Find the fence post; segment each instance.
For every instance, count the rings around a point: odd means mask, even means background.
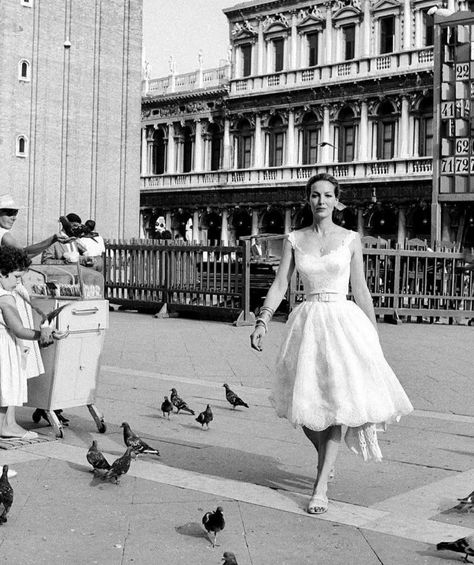
[[[254,313],[250,311],[250,263],[251,251],[250,253],[251,241],[248,239],[241,242],[242,254],[242,287],[241,292],[242,310],[234,324],[237,326],[251,326],[255,324],[255,318]]]
[[[395,261],[394,278],[394,286],[393,290],[394,294],[393,305],[394,310],[393,317],[395,323],[401,322],[398,312],[400,305],[401,296],[400,293],[400,284],[401,262],[401,250],[399,244],[396,247]]]

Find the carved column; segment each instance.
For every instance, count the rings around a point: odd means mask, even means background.
[[[192,234],[193,242],[199,243],[200,240],[199,235],[199,212],[200,211],[196,210],[193,212],[192,229]]]
[[[357,231],[362,238],[364,235],[364,210],[362,207],[358,207],[357,210]]]
[[[290,109],[288,112],[288,121],[286,141],[286,166],[293,166],[296,164],[295,159],[296,152],[295,141],[295,133],[294,114],[294,110]]]
[[[259,232],[258,225],[259,216],[257,207],[252,209],[251,224],[251,235],[258,235]]]
[[[228,211],[225,207],[222,211],[221,233],[221,240],[223,245],[228,245],[229,240],[228,227]]]
[[[398,212],[398,221],[397,238],[397,242],[402,248],[406,238],[406,209],[404,206],[400,206]]]
[[[255,115],[255,122],[254,145],[254,167],[258,168],[262,168],[264,165],[264,147],[262,135],[261,121],[261,117],[257,112]]]
[[[226,170],[230,169],[231,165],[231,152],[232,146],[231,148],[230,131],[230,122],[228,118],[225,118],[224,121],[223,145],[223,169]]]
[[[362,100],[360,104],[360,125],[359,130],[360,134],[359,155],[359,161],[368,161],[368,106],[366,101]]]
[[[195,135],[194,158],[194,171],[198,172],[202,171],[203,159],[203,149],[202,145],[203,141],[202,136],[202,124],[199,118],[195,120]]]
[[[323,105],[323,116],[322,137],[321,141],[331,142],[330,131],[330,110],[328,105]],[[323,145],[321,148],[321,160],[323,163],[327,163],[331,161],[330,156],[330,152],[332,148],[330,145]]]
[[[333,33],[332,20],[331,3],[327,2],[325,5],[326,9],[326,25],[324,30],[325,40],[324,42],[325,46],[325,54],[324,63],[328,64],[332,64],[332,45]]]
[[[147,136],[146,141],[147,145],[146,152],[146,168],[149,174],[153,174],[153,151],[154,147],[153,146],[154,128],[149,128],[147,131]]]
[[[150,174],[147,164],[148,160],[148,155],[147,132],[147,128],[145,127],[140,131],[142,132],[141,157],[141,175],[144,176]]]
[[[263,71],[264,59],[264,52],[266,47],[265,44],[263,32],[263,24],[261,20],[258,25],[258,34],[256,48],[257,46],[257,75],[263,74],[264,70]]]
[[[291,230],[291,207],[286,207],[284,213],[284,233],[286,234],[290,232]]]
[[[176,147],[175,146],[174,127],[173,123],[168,123],[168,136],[167,159],[167,173],[170,174],[174,173],[176,170],[176,155],[175,151]]]
[[[408,156],[409,130],[409,102],[407,96],[402,96],[401,101],[401,114],[400,118],[399,139],[399,153],[398,157],[403,158],[409,157]]]
[[[410,50],[411,48],[412,23],[411,16],[410,0],[404,0],[404,7],[403,11],[404,15],[403,43],[404,50]]]
[[[298,67],[297,55],[298,47],[298,38],[296,22],[296,14],[291,14],[291,25],[290,48],[290,69],[292,70]]]
[[[363,30],[362,53],[362,57],[369,57],[371,54],[370,49],[371,27],[370,1],[371,0],[364,0],[363,17]]]

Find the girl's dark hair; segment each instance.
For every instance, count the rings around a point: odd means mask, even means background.
[[[306,186],[306,196],[308,200],[310,196],[313,184],[319,181],[327,181],[334,185],[334,192],[337,199],[340,195],[340,188],[338,180],[333,176],[327,173],[321,173],[312,176],[308,180]]]
[[[24,250],[8,246],[0,246],[0,272],[3,276],[7,276],[14,271],[26,271],[31,264],[31,260]]]

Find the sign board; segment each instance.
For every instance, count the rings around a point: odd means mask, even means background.
[[[441,24],[437,36],[438,46],[435,61],[435,90],[436,120],[434,132],[436,138],[434,160],[438,161],[434,170],[439,174],[434,178],[435,190],[439,195],[474,194],[474,19],[471,13],[465,13],[469,18],[457,19],[448,25]]]

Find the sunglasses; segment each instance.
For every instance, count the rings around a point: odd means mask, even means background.
[[[0,215],[4,215],[12,217],[18,215],[18,210],[14,209],[0,209]]]

